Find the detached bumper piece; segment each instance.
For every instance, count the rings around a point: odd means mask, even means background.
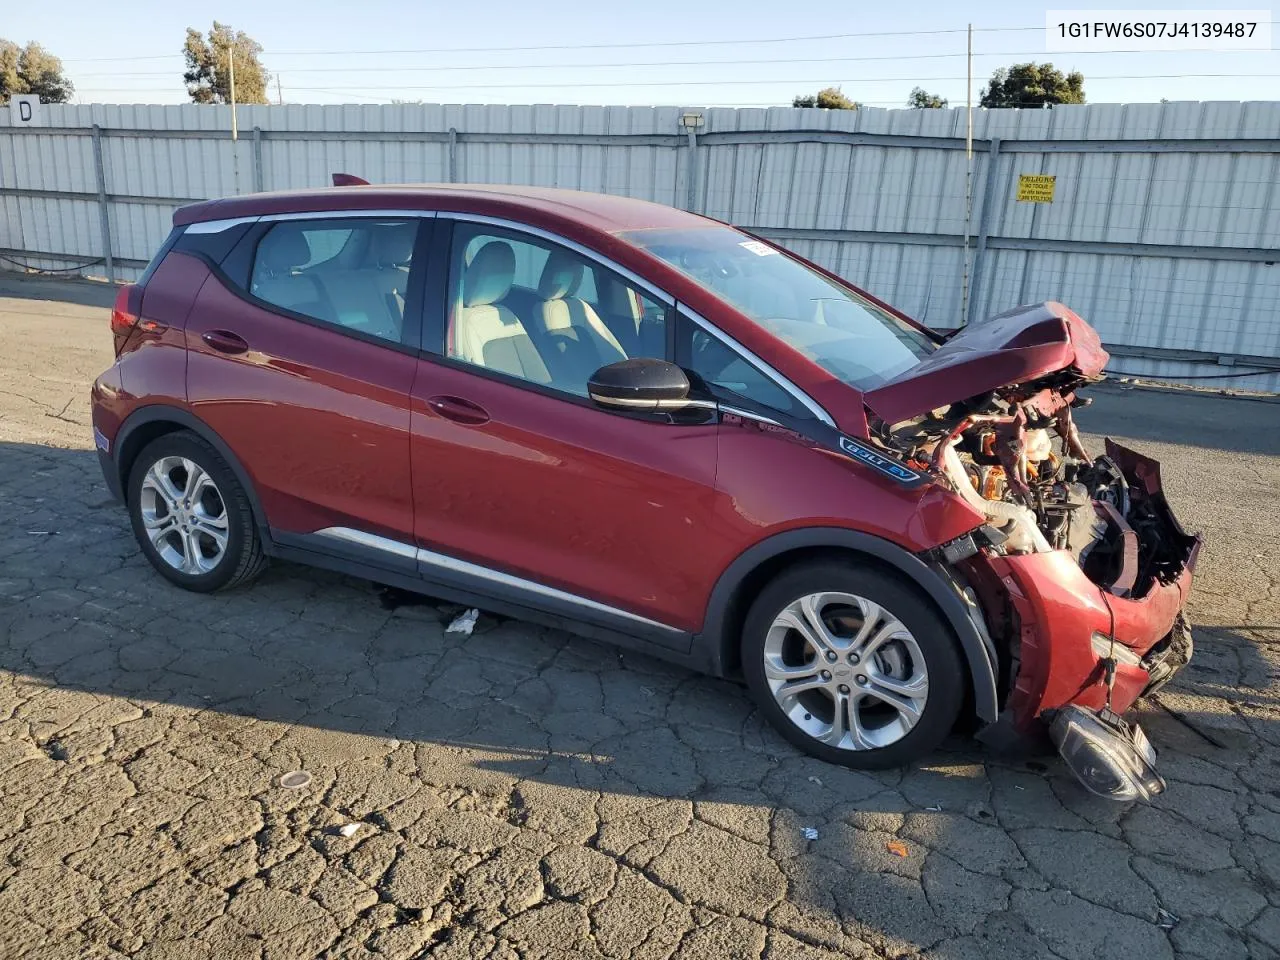
[[[1072,703],[1059,710],[1050,726],[1050,735],[1064,762],[1086,788],[1098,796],[1122,802],[1151,799],[1165,790],[1165,780],[1155,771],[1156,753],[1139,726],[1129,724],[1109,710],[1095,711]]]

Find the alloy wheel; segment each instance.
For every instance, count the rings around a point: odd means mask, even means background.
[[[879,604],[851,593],[827,592],[804,595],[779,611],[766,635],[763,651],[765,680],[777,703],[790,722],[812,738],[842,750],[873,750],[893,744],[907,735],[921,718],[928,698],[929,680],[925,659],[914,636],[898,618]]]
[[[216,568],[226,554],[229,522],[223,497],[212,477],[199,464],[185,457],[167,456],[156,461],[144,475],[141,485],[139,505],[143,526],[158,555],[172,568],[188,575],[206,574]]]

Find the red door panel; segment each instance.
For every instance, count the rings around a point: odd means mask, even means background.
[[[406,353],[278,314],[245,301],[212,278],[203,286],[187,326],[187,391],[192,410],[227,442],[251,475],[271,527],[301,534],[330,526],[348,526],[408,542],[413,538],[412,498],[409,477],[409,396],[417,361]]]
[[[698,629],[715,573],[706,562],[707,541],[715,536],[706,524],[715,495],[716,426],[672,426],[619,416],[444,364],[423,360],[413,389],[412,456],[417,541],[425,548],[518,575],[688,631]]]

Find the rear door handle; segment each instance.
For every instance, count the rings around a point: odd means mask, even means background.
[[[427,404],[434,412],[443,417],[463,424],[478,425],[490,421],[490,416],[484,408],[468,400],[453,396],[435,396],[428,399]]]
[[[202,340],[216,351],[229,354],[240,354],[246,352],[249,346],[246,340],[231,331],[221,330],[211,330],[202,334]]]

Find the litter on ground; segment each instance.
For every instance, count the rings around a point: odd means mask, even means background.
[[[471,608],[456,616],[446,629],[445,633],[453,633],[468,636],[472,634],[478,620],[479,612],[478,608]]]

